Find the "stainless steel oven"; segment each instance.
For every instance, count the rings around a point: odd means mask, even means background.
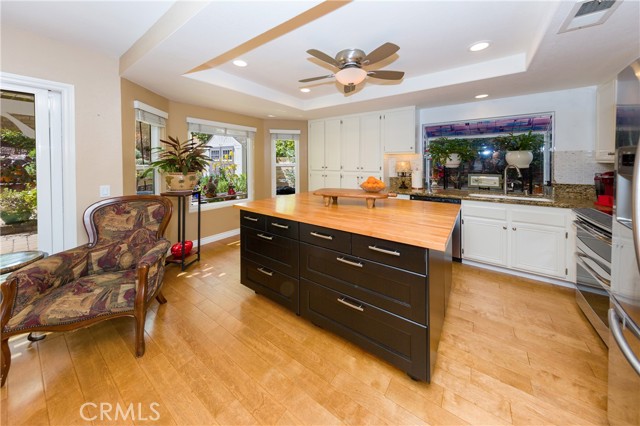
[[[608,323],[609,293],[611,284],[612,226],[612,217],[597,210],[585,208],[586,209],[573,209],[576,216],[574,223],[576,231],[576,301],[585,315],[604,342],[608,345],[608,336],[609,330]]]

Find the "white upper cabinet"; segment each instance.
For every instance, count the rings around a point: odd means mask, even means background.
[[[340,118],[341,124],[341,154],[342,170],[351,171],[358,171],[360,166],[360,117],[346,117],[341,119]]]
[[[382,160],[381,133],[380,129],[381,125],[380,114],[375,113],[365,115],[360,118],[360,132],[359,155],[360,159],[359,164],[361,171],[376,172],[381,173],[383,161]]]
[[[325,167],[325,121],[310,121],[308,126],[309,130],[308,139],[308,157],[309,169],[315,171],[322,171]]]
[[[598,86],[596,97],[596,161],[604,163],[613,163],[615,158],[615,125],[616,103],[616,81],[615,80],[606,84]]]
[[[415,107],[397,109],[384,111],[381,114],[382,142],[384,149],[384,153],[415,153],[416,147],[416,114]]]

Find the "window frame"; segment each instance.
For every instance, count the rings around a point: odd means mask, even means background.
[[[157,159],[157,154],[153,149],[160,146],[160,140],[165,136],[166,128],[166,122],[168,119],[168,113],[137,100],[134,100],[135,126],[140,122],[150,125],[151,159],[152,162]],[[153,194],[160,195],[161,181],[160,173],[154,169],[153,174],[153,181],[154,185]],[[153,120],[145,120],[138,117],[138,110],[142,111],[142,115],[148,115],[150,114],[156,117],[161,124],[150,122]],[[136,194],[146,194],[146,192],[138,192],[137,186],[138,182],[137,175],[138,170],[136,162],[135,166],[136,174],[136,186],[135,190]],[[137,139],[136,141],[136,150],[137,148]]]
[[[295,168],[295,177],[296,187],[295,185],[296,194],[300,193],[299,184],[300,186],[300,137],[301,131],[292,129],[270,129],[271,159],[271,195],[276,198],[277,186],[276,176],[277,172],[277,166],[293,165]],[[276,146],[275,141],[283,139],[290,139],[294,140],[295,158],[295,164],[291,163],[277,163],[276,154]]]

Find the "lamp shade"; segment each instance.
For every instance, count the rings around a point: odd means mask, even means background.
[[[411,167],[410,162],[406,161],[398,161],[396,164],[396,172],[399,173],[406,173],[411,171]]]
[[[360,83],[364,80],[367,75],[366,71],[360,68],[356,67],[345,67],[336,73],[335,76],[336,80],[343,85],[347,85],[352,84],[356,85]]]

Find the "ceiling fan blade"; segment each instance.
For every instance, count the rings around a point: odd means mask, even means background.
[[[399,80],[403,78],[404,72],[399,71],[381,70],[374,71],[367,71],[367,75],[374,78],[389,80]]]
[[[364,58],[363,63],[368,65],[376,63],[394,54],[399,50],[399,46],[392,43],[387,42],[371,52]]]
[[[304,83],[318,80],[327,78],[331,78],[334,77],[334,74],[330,74],[330,75],[321,76],[303,79],[301,80],[299,80],[299,82]]]
[[[311,50],[307,50],[307,53],[317,58],[338,68],[340,67],[340,64],[332,57],[322,52],[315,49],[309,49]]]
[[[349,93],[353,91],[355,91],[355,87],[357,87],[353,84],[347,84],[349,85],[344,85],[344,92],[345,94]]]

